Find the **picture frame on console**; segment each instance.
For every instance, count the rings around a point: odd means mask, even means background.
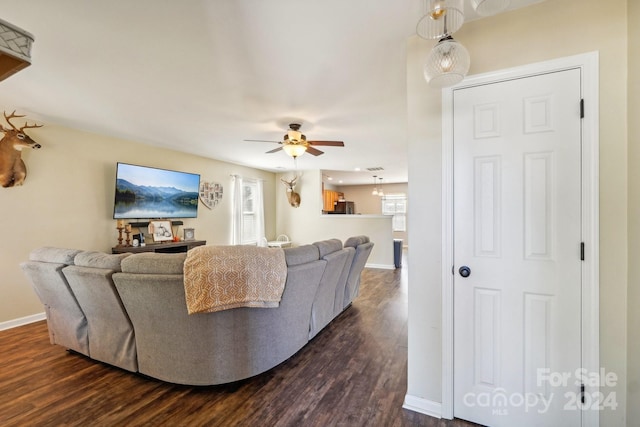
[[[184,240],[187,241],[195,240],[195,232],[194,228],[184,228]]]
[[[165,220],[157,220],[149,222],[148,231],[153,237],[154,242],[173,241],[173,234],[171,221]]]

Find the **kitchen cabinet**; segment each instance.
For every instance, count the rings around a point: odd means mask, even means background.
[[[333,190],[323,190],[323,211],[330,212],[334,211],[335,207],[335,203],[344,198],[344,194]]]

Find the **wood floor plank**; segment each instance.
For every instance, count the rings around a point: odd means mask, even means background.
[[[21,426],[295,426],[470,427],[476,425],[459,420],[447,421],[402,409],[407,381],[407,287],[405,270],[364,269],[359,296],[350,307],[322,331],[296,355],[270,371],[249,379],[221,386],[193,387],[167,383],[118,369],[50,344],[45,321],[39,322],[0,332],[0,426]]]

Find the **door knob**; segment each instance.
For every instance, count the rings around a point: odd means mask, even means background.
[[[471,272],[470,268],[466,266],[462,266],[461,268],[460,266],[459,273],[460,275],[465,278],[470,276]]]

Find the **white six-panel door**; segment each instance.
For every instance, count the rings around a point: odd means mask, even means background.
[[[566,410],[567,396],[577,395],[580,389],[573,376],[558,385],[556,374],[566,375],[581,367],[581,173],[580,70],[574,69],[456,90],[453,97],[454,219],[454,416],[492,426],[580,426],[580,410]],[[471,273],[466,278],[460,268],[466,266]]]

